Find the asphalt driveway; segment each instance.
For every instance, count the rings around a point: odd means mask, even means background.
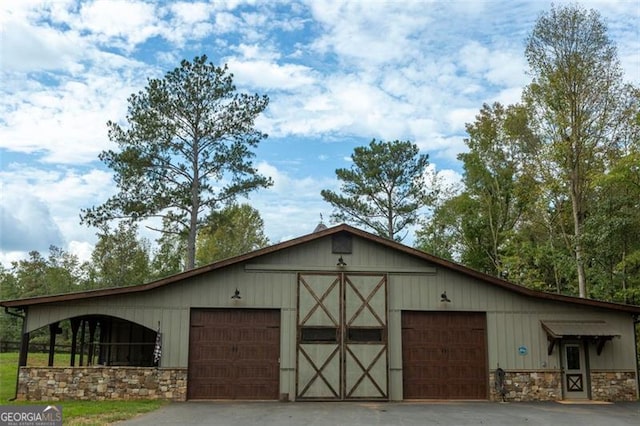
[[[458,402],[404,402],[400,403],[348,402],[304,402],[290,403],[268,402],[185,402],[170,404],[156,411],[118,424],[125,425],[173,425],[286,426],[383,425],[417,425],[502,425],[506,426],[531,425],[546,426],[550,425],[567,426],[603,425],[607,426],[628,425],[640,426],[640,403],[590,404],[565,404],[552,402],[532,403]]]

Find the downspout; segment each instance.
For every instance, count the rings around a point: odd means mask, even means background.
[[[22,354],[25,343],[24,341],[25,337],[26,323],[26,314],[19,314],[15,312],[11,312],[8,307],[5,306],[4,308],[6,314],[22,319],[22,326],[20,352],[17,371],[14,397],[9,399],[9,401],[15,401],[17,398],[19,381],[20,367],[24,362],[26,365],[26,360],[23,360],[23,356]],[[26,342],[27,346],[28,349],[28,342]],[[24,308],[21,309],[24,310]]]

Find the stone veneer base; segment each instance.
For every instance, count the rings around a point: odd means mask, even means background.
[[[187,368],[120,367],[114,367],[96,366],[94,367],[20,367],[17,397],[19,400],[38,401],[81,400],[114,400],[159,399],[177,401],[186,401],[187,375]]]
[[[113,400],[158,399],[177,401],[185,401],[187,386],[187,368],[111,367],[97,366],[95,367],[20,367],[17,399],[22,400],[37,401],[84,400]],[[505,381],[506,401],[554,401],[562,399],[561,371],[556,370],[534,371],[506,371]],[[638,397],[636,374],[632,371],[617,372],[605,371],[591,371],[591,399],[599,401],[635,401]],[[495,371],[490,371],[490,401],[500,401],[495,384]]]
[[[561,372],[557,370],[546,370],[537,372],[525,371],[506,371],[505,379],[506,401],[555,401],[562,400],[562,391]],[[591,399],[595,401],[636,401],[638,397],[636,374],[632,371],[610,372],[612,371],[603,372],[592,370],[590,375],[591,391]],[[496,390],[495,379],[495,371],[490,371],[490,394],[489,399],[493,401],[500,401],[501,399]]]
[[[554,401],[562,399],[561,381],[560,380],[561,374],[559,370],[547,370],[537,372],[505,371],[505,388],[506,392],[505,401]],[[501,399],[496,390],[495,379],[495,371],[490,371],[490,400],[495,401],[500,401]]]
[[[638,400],[637,383],[636,373],[632,371],[620,372],[614,372],[591,370],[591,396],[593,400],[604,401],[634,401]]]

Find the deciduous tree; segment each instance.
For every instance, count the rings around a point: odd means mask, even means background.
[[[213,262],[222,259],[246,253],[264,247],[269,244],[269,240],[264,234],[264,223],[257,210],[247,204],[232,204],[219,211],[212,213],[207,220],[207,224],[198,236],[198,246],[197,263],[201,265]]]
[[[466,125],[469,137],[464,141],[470,150],[457,156],[463,165],[463,189],[461,193],[438,205],[432,217],[432,223],[418,233],[418,243],[421,248],[428,250],[434,240],[448,242],[450,252],[457,253],[462,262],[474,268],[493,275],[505,277],[508,273],[504,261],[508,246],[523,214],[531,204],[535,186],[528,158],[536,148],[537,140],[529,129],[526,111],[520,106],[510,106],[506,108],[497,103],[490,106],[485,104],[473,122]]]
[[[150,280],[149,245],[147,241],[138,238],[138,225],[120,222],[117,228],[113,230],[104,225],[98,234],[98,239],[91,257],[93,273],[92,277],[94,281],[92,286],[97,288],[130,286],[140,284]]]
[[[528,39],[525,53],[533,80],[526,92],[526,98],[537,123],[537,131],[544,143],[541,150],[542,160],[539,164],[546,178],[565,183],[562,188],[571,204],[572,220],[569,237],[575,261],[580,297],[587,297],[587,280],[585,269],[584,229],[594,176],[601,173],[608,149],[615,143],[619,120],[619,108],[618,99],[621,94],[622,72],[618,60],[615,46],[608,37],[606,27],[597,11],[587,11],[579,6],[552,7],[550,11],[541,15]]]

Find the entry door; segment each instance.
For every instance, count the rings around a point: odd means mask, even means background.
[[[387,352],[387,296],[385,275],[328,273],[327,274],[300,274],[298,278],[297,387],[296,399],[337,400],[360,399],[388,399]]]
[[[578,341],[573,342],[567,342],[563,343],[564,384],[565,399],[588,399],[588,390],[586,362],[584,350],[584,345]]]

